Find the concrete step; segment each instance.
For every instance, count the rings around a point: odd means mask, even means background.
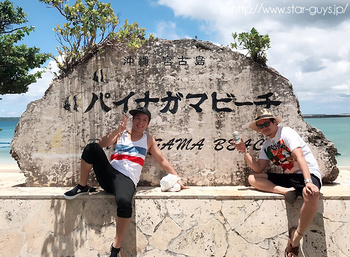
[[[241,186],[233,187],[195,187],[177,192],[161,192],[159,187],[154,188],[142,187],[138,188],[134,202],[134,215],[123,244],[122,256],[178,256],[182,257],[189,256],[282,256],[287,242],[288,227],[297,225],[301,206],[303,201],[300,197],[293,205],[286,203],[282,195],[260,192],[248,187]],[[109,246],[115,236],[115,224],[116,208],[114,197],[102,191],[81,196],[76,199],[68,201],[63,198],[63,193],[70,188],[25,187],[0,187],[0,256],[108,256]],[[305,233],[302,243],[300,256],[350,256],[350,237],[348,232],[350,228],[350,187],[348,180],[350,172],[344,171],[335,184],[323,186],[317,213],[312,224]]]

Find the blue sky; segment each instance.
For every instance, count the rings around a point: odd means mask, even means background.
[[[129,23],[137,21],[140,27],[146,27],[146,34],[151,33],[160,38],[172,40],[176,39],[197,37],[202,40],[225,46],[229,45],[233,40],[231,36],[232,32],[248,32],[253,26],[262,34],[269,34],[271,41],[271,48],[268,52],[268,65],[276,70],[290,81],[299,100],[302,114],[333,114],[350,113],[350,1],[324,0],[267,1],[248,0],[244,1],[228,0],[112,0],[112,7],[120,19],[120,26],[124,24],[124,20],[128,19]],[[22,43],[40,48],[42,52],[49,52],[57,55],[56,47],[58,43],[53,28],[58,24],[64,24],[64,19],[56,9],[49,8],[38,0],[12,0],[15,6],[21,6],[28,15],[28,25],[35,26],[35,31],[25,38]],[[17,95],[3,95],[0,104],[0,117],[21,116],[28,103],[41,98],[48,87],[53,77],[52,71],[47,71],[38,82],[30,85],[28,93]],[[56,69],[53,61],[51,61],[52,67]]]

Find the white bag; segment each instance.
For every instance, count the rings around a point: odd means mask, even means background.
[[[181,190],[181,185],[177,182],[182,178],[175,176],[177,175],[169,174],[167,175],[161,179],[160,183],[161,189],[161,191],[165,192],[166,191],[172,192],[176,192]]]

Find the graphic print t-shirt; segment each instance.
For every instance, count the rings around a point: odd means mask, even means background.
[[[124,131],[121,136],[116,145],[114,152],[111,156],[111,160],[110,162],[112,166],[117,170],[131,179],[134,183],[136,188],[138,183],[147,153],[147,136],[145,133],[140,140],[136,141],[131,141],[128,137],[126,131]]]
[[[259,159],[270,160],[276,165],[281,166],[285,173],[296,172],[301,173],[298,163],[293,159],[292,155],[292,151],[297,148],[300,147],[306,160],[310,173],[316,176],[321,180],[321,176],[318,165],[310,149],[303,139],[299,136],[297,132],[292,129],[288,127],[278,127],[278,130],[274,138],[269,138],[264,142],[263,147],[259,155]]]

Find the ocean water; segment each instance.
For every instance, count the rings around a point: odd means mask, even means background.
[[[340,154],[336,158],[339,166],[350,166],[350,117],[337,117],[333,118],[328,117],[324,118],[305,118],[304,120],[312,126],[318,128],[324,133],[326,137],[334,143],[338,150]],[[0,129],[3,129],[0,132],[0,165],[9,164],[16,164],[16,163],[10,154],[10,143],[14,135],[14,129],[18,122],[19,118],[0,118]]]
[[[304,120],[312,126],[317,128],[325,134],[326,138],[333,142],[338,151],[341,155],[336,156],[338,166],[350,166],[350,117],[327,117],[323,118],[304,118]]]
[[[14,135],[14,129],[17,124],[19,120],[19,118],[4,118],[0,117],[0,130],[1,128],[0,135],[0,165],[5,165],[12,164],[16,165],[17,164],[10,154],[10,144],[12,139]]]

